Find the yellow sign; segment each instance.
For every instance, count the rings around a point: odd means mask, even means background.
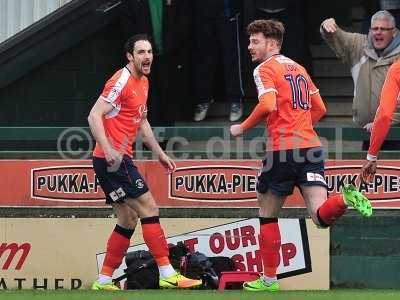
[[[41,219],[5,218],[0,220],[0,290],[9,289],[87,289],[96,278],[98,273],[98,265],[101,265],[108,237],[115,225],[116,220],[95,218]],[[196,250],[211,256],[222,255],[236,258],[238,268],[259,271],[260,265],[257,261],[257,241],[258,227],[257,219],[240,220],[236,219],[172,218],[161,220],[169,242],[186,241]],[[280,219],[282,238],[281,265],[278,272],[282,273],[280,282],[283,289],[329,289],[329,230],[317,229],[310,220]],[[145,248],[139,225],[131,241],[130,251]],[[241,235],[240,243],[225,238],[228,234]]]

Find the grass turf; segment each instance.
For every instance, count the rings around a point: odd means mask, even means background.
[[[301,299],[312,300],[373,300],[400,299],[400,290],[353,290],[348,289],[344,290],[316,291],[283,291],[275,293],[260,293],[237,291],[229,291],[221,292],[215,291],[193,290],[189,291],[179,290],[149,290],[127,291],[108,292],[88,291],[84,290],[74,291],[70,291],[66,290],[62,291],[25,290],[21,291],[0,291],[0,300],[24,300],[33,299],[72,300],[85,299],[95,300],[99,299],[104,300],[108,299],[127,300],[137,299],[144,300],[155,300],[159,299],[166,300],[226,300],[230,300],[249,299],[254,300],[261,299],[266,300],[270,299],[279,300],[299,300]]]

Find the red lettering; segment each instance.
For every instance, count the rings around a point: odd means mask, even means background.
[[[262,261],[259,249],[254,252],[247,252],[246,251],[247,270],[250,271],[254,271],[261,272],[263,269]],[[254,270],[254,267],[256,267],[256,270]],[[254,253],[254,255],[253,257],[253,253]]]
[[[224,249],[225,245],[224,241],[224,237],[219,233],[215,233],[211,235],[209,242],[210,249],[211,249],[213,253],[217,254],[221,253]]]
[[[195,245],[199,244],[198,243],[198,238],[194,238],[192,239],[186,240],[184,241],[184,245],[188,248],[190,252],[194,252],[196,251],[195,249]]]
[[[244,260],[243,256],[239,254],[236,254],[234,255],[230,258],[234,261],[236,268],[237,271],[246,271],[246,265],[244,264]]]
[[[22,249],[22,253],[15,268],[15,270],[20,270],[29,252],[30,252],[31,246],[29,243],[25,243],[19,246],[18,245],[17,243],[12,243],[8,244],[3,242],[0,246],[0,258],[2,257],[5,252],[9,250],[9,254],[2,267],[3,270],[8,270],[16,254]]]
[[[281,246],[282,252],[282,257],[283,263],[285,267],[289,265],[290,263],[290,258],[291,260],[295,256],[297,252],[296,247],[293,243],[286,243]]]
[[[244,226],[240,228],[241,232],[242,241],[242,245],[243,247],[247,247],[248,245],[249,242],[250,244],[251,245],[256,245],[257,243],[257,241],[255,235],[255,230],[253,226]]]
[[[238,249],[240,245],[240,241],[239,230],[240,229],[236,228],[234,229],[233,230],[233,235],[231,235],[231,231],[229,230],[225,231],[226,243],[228,249],[233,250]]]

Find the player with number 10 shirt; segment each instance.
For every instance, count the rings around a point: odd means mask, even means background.
[[[305,69],[294,61],[280,53],[285,30],[281,22],[273,20],[257,20],[249,24],[247,29],[249,34],[249,50],[252,61],[259,64],[254,71],[254,78],[258,93],[258,103],[249,117],[243,123],[231,125],[230,131],[233,136],[239,136],[262,121],[265,122],[268,135],[267,140],[266,155],[257,179],[257,198],[260,206],[259,215],[260,227],[259,240],[260,252],[263,264],[263,274],[259,279],[243,283],[243,288],[248,291],[262,291],[273,292],[279,290],[279,284],[277,280],[277,271],[280,261],[281,235],[278,223],[278,215],[287,197],[292,194],[295,186],[300,189],[313,222],[320,227],[327,227],[333,224],[346,210],[348,206],[352,206],[364,216],[369,216],[373,213],[368,199],[356,190],[354,186],[344,186],[341,194],[328,197],[324,171],[324,159],[321,143],[313,127],[323,116],[326,110],[318,90]]]

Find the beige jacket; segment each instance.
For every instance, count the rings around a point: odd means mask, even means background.
[[[373,122],[379,102],[380,95],[388,69],[392,63],[400,57],[400,34],[396,34],[393,40],[384,51],[381,57],[378,57],[373,47],[370,39],[367,35],[347,32],[339,28],[335,33],[327,33],[321,26],[320,30],[322,37],[328,45],[342,61],[350,66],[354,85],[353,112],[353,119],[356,124],[363,126],[368,123]],[[400,113],[398,109],[394,115],[393,123],[400,123]]]

